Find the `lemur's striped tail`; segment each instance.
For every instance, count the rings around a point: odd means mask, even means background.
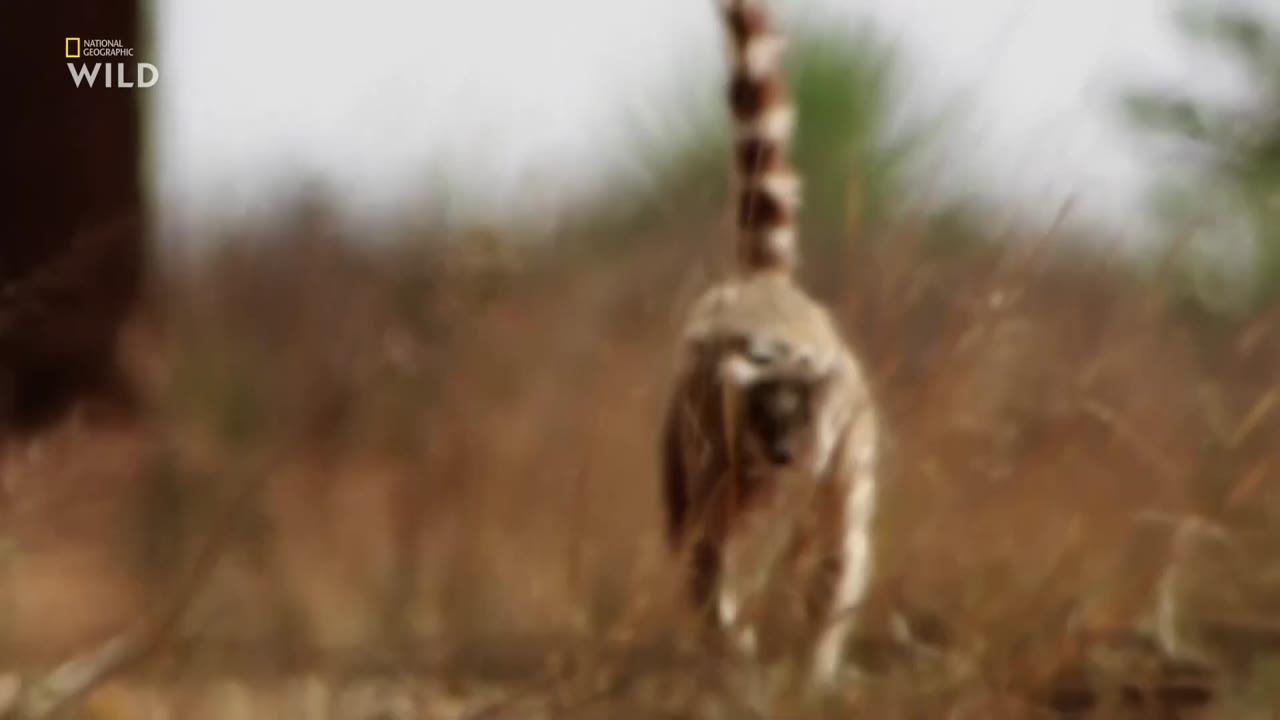
[[[735,124],[735,160],[740,182],[738,189],[738,257],[742,269],[748,272],[767,270],[791,271],[798,259],[796,223],[800,199],[800,181],[790,165],[788,156],[794,117],[794,109],[785,85],[781,68],[783,40],[772,26],[763,0],[719,0],[731,40],[731,77],[729,85],[729,101]]]

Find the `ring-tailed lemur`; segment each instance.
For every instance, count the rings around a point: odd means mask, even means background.
[[[751,652],[756,645],[747,608],[774,578],[774,568],[789,568],[784,585],[801,598],[802,638],[813,681],[825,685],[835,678],[843,653],[843,646],[871,573],[871,529],[876,497],[877,419],[861,367],[842,339],[827,311],[797,286],[792,276],[797,259],[796,221],[801,185],[789,165],[788,154],[794,111],[780,72],[782,39],[772,28],[762,0],[719,0],[731,41],[732,68],[728,96],[736,128],[734,160],[738,176],[738,274],[706,291],[691,310],[682,339],[680,364],[666,416],[662,460],[669,538],[680,557],[690,564],[690,590],[715,638],[730,639],[739,650]]]

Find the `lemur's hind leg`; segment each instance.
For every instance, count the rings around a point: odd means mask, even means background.
[[[868,414],[858,419],[838,447],[832,468],[820,495],[828,495],[819,503],[819,533],[823,551],[812,577],[807,605],[810,617],[817,622],[811,664],[811,679],[817,686],[830,686],[835,680],[845,653],[846,640],[855,625],[857,613],[867,590],[872,572],[871,528],[876,498],[874,436],[873,418]]]
[[[720,546],[707,538],[694,542],[689,552],[689,585],[690,599],[706,631],[717,633],[721,631],[720,606],[720,594],[723,557]]]

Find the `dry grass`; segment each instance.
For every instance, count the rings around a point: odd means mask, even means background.
[[[800,717],[752,709],[740,673],[703,659],[682,644],[671,571],[662,547],[654,442],[679,313],[710,273],[698,259],[715,240],[697,232],[636,240],[633,249],[600,256],[567,249],[430,251],[408,244],[357,250],[312,229],[168,267],[122,350],[146,397],[142,417],[124,427],[76,420],[5,456],[4,657],[19,668],[35,668],[118,627],[172,589],[209,523],[241,482],[253,483],[253,501],[180,631],[133,679],[98,690],[85,706],[94,717],[141,717],[145,703],[164,705],[177,717],[325,717],[300,708],[354,693],[416,705],[418,717]],[[1239,327],[1193,317],[1104,258],[1035,245],[1034,251],[937,253],[907,235],[892,246],[841,259],[848,280],[827,296],[869,362],[890,431],[876,583],[853,654],[866,677],[830,708],[803,711],[810,717],[935,718],[1049,717],[1043,693],[1085,673],[1105,704],[1159,684],[1157,660],[1120,642],[1149,621],[1173,545],[1166,524],[1138,522],[1139,513],[1201,514],[1228,528],[1232,544],[1199,543],[1185,554],[1184,623],[1224,673],[1217,717],[1260,718],[1280,702],[1280,668],[1266,651],[1264,618],[1280,612],[1280,545],[1271,536],[1277,515],[1280,337],[1276,311]]]

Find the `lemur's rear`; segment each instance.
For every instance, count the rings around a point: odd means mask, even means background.
[[[729,638],[740,651],[754,652],[753,611],[754,598],[781,577],[800,603],[805,620],[800,635],[812,665],[812,678],[823,685],[835,679],[847,635],[870,575],[870,532],[875,502],[876,419],[861,369],[825,310],[796,285],[792,277],[797,258],[795,226],[801,187],[788,162],[793,110],[781,73],[782,39],[772,29],[762,0],[719,0],[730,39],[732,65],[728,96],[736,128],[734,161],[738,176],[738,273],[704,293],[688,316],[663,435],[664,494],[671,546],[689,566],[690,594],[715,638]]]

